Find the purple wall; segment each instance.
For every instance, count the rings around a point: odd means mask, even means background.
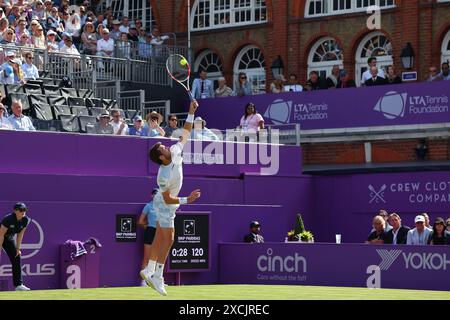
[[[300,123],[302,130],[317,129],[363,127],[393,125],[441,123],[448,122],[450,118],[449,102],[450,83],[446,81],[441,82],[392,85],[363,88],[351,88],[339,90],[324,90],[311,92],[276,94],[268,94],[245,97],[237,97],[202,100],[199,114],[208,121],[208,128],[227,129],[236,128],[244,112],[245,105],[249,102],[253,102],[257,107],[258,112],[262,115],[268,124]]]

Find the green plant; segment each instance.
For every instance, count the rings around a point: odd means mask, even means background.
[[[298,241],[300,240],[305,242],[309,242],[313,239],[313,235],[310,231],[306,231],[304,225],[303,220],[301,214],[297,214],[296,218],[296,222],[295,229],[290,231],[287,233],[288,239],[288,241]]]
[[[313,235],[312,233],[308,231],[305,231],[300,234],[299,235],[299,236],[302,241],[307,242],[311,241],[313,239]]]

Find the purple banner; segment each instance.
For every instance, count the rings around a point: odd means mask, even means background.
[[[367,88],[354,88],[296,93],[274,94],[202,100],[199,113],[208,123],[208,128],[215,128],[223,130],[237,127],[244,112],[245,105],[249,102],[254,102],[259,113],[264,117],[266,123],[276,125],[300,123],[301,130],[362,127],[439,123],[450,122],[449,100],[450,82],[442,81],[442,82],[379,86]]]
[[[450,267],[450,247],[446,246],[441,247],[413,246],[391,246],[347,244],[325,244],[268,243],[259,245],[237,244],[219,244],[220,270],[220,283],[229,284],[281,284],[327,286],[342,286],[440,290],[450,290],[450,282],[446,281]]]

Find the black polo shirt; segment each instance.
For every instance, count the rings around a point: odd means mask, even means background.
[[[18,221],[15,213],[13,211],[13,213],[6,215],[1,222],[1,225],[5,226],[8,229],[5,235],[5,238],[9,238],[13,236],[15,234],[19,233],[25,228],[26,228],[29,222],[29,218],[27,216],[23,217],[20,221]]]

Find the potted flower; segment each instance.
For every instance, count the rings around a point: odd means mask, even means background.
[[[314,242],[313,234],[309,231],[305,230],[304,224],[303,221],[301,214],[297,214],[296,220],[296,224],[295,229],[288,232],[287,235],[287,241],[294,242],[301,242],[310,243]]]

